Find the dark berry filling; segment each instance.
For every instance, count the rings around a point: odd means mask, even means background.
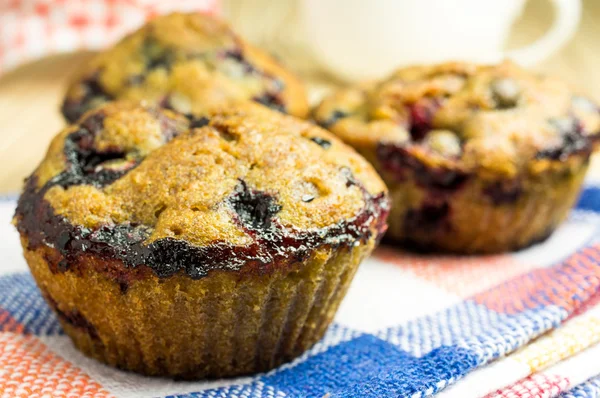
[[[63,311],[59,308],[57,302],[46,292],[42,292],[47,301],[50,306],[62,321],[67,323],[76,328],[81,329],[87,333],[91,338],[98,340],[99,338],[98,333],[94,325],[89,322],[85,316],[78,311],[74,310],[67,312]]]
[[[483,191],[484,195],[490,198],[495,205],[510,204],[515,203],[521,196],[523,192],[523,188],[519,180],[506,180],[504,181],[498,181],[487,186]]]
[[[329,149],[331,146],[332,145],[330,141],[319,137],[310,137],[311,142],[312,141],[323,148],[324,149]]]
[[[281,208],[272,195],[250,188],[242,180],[226,201],[242,227],[254,239],[250,245],[236,246],[224,241],[218,241],[203,247],[194,246],[186,241],[169,237],[156,240],[149,244],[144,243],[152,231],[149,227],[133,224],[105,225],[94,230],[73,225],[65,218],[56,214],[51,206],[44,198],[44,193],[56,183],[51,181],[38,191],[36,177],[29,178],[16,210],[17,228],[22,235],[28,237],[30,249],[46,246],[55,248],[62,256],[57,272],[75,269],[88,254],[104,260],[103,264],[113,264],[116,259],[123,265],[103,270],[120,285],[122,291],[126,292],[129,285],[141,266],[146,266],[160,277],[167,277],[181,271],[193,278],[205,277],[211,270],[245,271],[251,273],[264,273],[276,267],[281,267],[303,261],[318,247],[351,247],[370,238],[374,228],[380,238],[386,230],[385,220],[389,211],[389,202],[384,193],[371,197],[347,169],[348,186],[359,186],[363,192],[365,204],[362,210],[353,218],[316,230],[300,230],[280,224],[276,216]]]
[[[190,113],[184,113],[180,112],[173,107],[170,101],[170,95],[166,95],[161,99],[157,105],[161,108],[169,110],[182,115],[188,119],[189,123],[189,128],[200,128],[208,125],[210,121],[207,117],[203,116],[197,116]],[[156,111],[155,116],[160,119],[167,119],[174,128],[175,124],[173,120],[165,116],[160,112]],[[167,126],[162,130],[165,131]]]
[[[539,151],[536,156],[537,159],[543,159],[558,160],[565,161],[570,155],[577,154],[585,154],[589,156],[592,150],[592,140],[583,134],[583,125],[575,118],[567,118],[563,119],[553,119],[548,122],[558,131],[562,139],[561,145]]]
[[[406,212],[404,222],[404,229],[408,237],[415,231],[432,231],[434,232],[449,225],[448,221],[448,217],[450,213],[450,207],[447,202],[437,203],[431,203],[425,202],[419,209],[410,209]]]
[[[415,156],[411,151],[411,144],[380,142],[377,147],[377,155],[383,169],[393,174],[398,181],[404,181],[411,178],[421,187],[440,192],[452,192],[462,187],[470,175],[460,169],[438,166],[429,166]],[[427,148],[432,144],[425,140],[434,137],[428,133],[433,130],[433,121],[436,113],[443,104],[443,98],[431,97],[423,97],[414,103],[407,106],[409,115],[408,128],[412,142],[416,142],[420,146]],[[460,151],[460,143],[455,143],[456,151]],[[453,153],[453,157],[459,156]]]
[[[268,88],[263,93],[252,98],[252,100],[282,113],[286,113],[286,105],[281,95],[285,85],[281,80],[263,71],[258,69],[252,64],[248,62],[240,48],[225,51],[222,56],[232,60],[242,65],[244,72],[249,75],[254,75],[263,78]]]
[[[101,187],[109,184],[119,178],[137,165],[137,161],[125,159],[126,154],[118,148],[111,148],[101,151],[97,150],[94,145],[94,138],[103,127],[104,114],[97,113],[90,116],[80,124],[80,129],[70,135],[65,139],[64,148],[64,153],[67,163],[67,170],[54,178],[51,184],[65,187],[86,184]],[[104,167],[116,160],[122,160],[121,167],[117,168]]]
[[[249,189],[246,183],[242,179],[236,187],[234,194],[229,199],[229,203],[237,215],[240,222],[246,227],[253,230],[264,231],[271,229],[273,220],[275,216],[282,208],[279,204],[277,204],[274,197],[266,193]]]
[[[149,108],[147,111],[152,115],[159,121],[162,134],[164,142],[169,142],[174,138],[181,133],[182,127],[181,120],[175,119],[168,116],[163,112],[158,109],[154,108]],[[189,118],[190,123],[198,123],[199,119]],[[189,123],[186,127],[192,127]],[[209,122],[207,120],[206,124]]]
[[[350,114],[346,112],[337,109],[332,112],[331,116],[327,119],[319,122],[319,125],[325,128],[329,128],[335,124],[341,119],[348,117]]]
[[[246,60],[243,54],[241,49],[237,48],[232,50],[228,50],[224,52],[224,57],[231,59],[242,65],[243,65],[245,73],[250,74],[260,74],[260,72],[250,63]]]
[[[266,106],[274,110],[278,111],[282,113],[286,113],[286,107],[284,102],[279,94],[270,92],[266,92],[261,95],[251,98],[256,102]]]
[[[172,49],[164,46],[152,37],[147,37],[144,41],[141,48],[141,53],[143,57],[146,71],[148,72],[159,68],[163,68],[169,71],[175,61],[175,54]]]
[[[421,141],[432,128],[433,119],[437,110],[441,107],[442,101],[437,98],[429,98],[425,97],[416,102],[409,107],[410,121],[410,135],[414,141]]]
[[[170,70],[174,62],[174,57],[172,53],[168,51],[165,51],[160,54],[154,57],[148,57],[146,60],[146,64],[145,66],[147,71],[149,72],[155,69],[164,68],[162,69]]]
[[[108,185],[118,179],[137,166],[142,159],[137,158],[135,152],[128,154],[123,149],[115,147],[99,150],[95,145],[95,137],[103,128],[105,116],[100,110],[80,122],[78,130],[66,137],[64,145],[64,155],[67,162],[67,170],[57,176],[51,181],[53,185],[59,185],[63,187],[86,184],[101,187]],[[181,130],[176,120],[170,118],[160,111],[152,109],[148,110],[158,120],[166,143],[175,137]]]
[[[453,191],[459,189],[467,180],[469,175],[463,171],[445,168],[428,166],[411,154],[409,150],[401,145],[396,144],[380,143],[377,149],[377,154],[383,168],[387,171],[391,172],[400,181],[404,181],[411,173],[416,183],[424,188],[438,190]]]
[[[140,49],[140,53],[143,59],[144,69],[142,73],[129,76],[125,83],[131,86],[138,86],[145,82],[148,73],[158,69],[164,69],[169,72],[176,60],[176,55],[173,49],[164,46],[152,37],[147,37],[142,44]]]
[[[82,98],[74,100],[68,97],[64,101],[61,108],[62,113],[69,122],[73,123],[79,119],[86,111],[90,109],[92,102],[98,103],[98,104],[112,100],[113,96],[105,92],[99,81],[99,74],[98,72],[87,79],[82,81],[80,84],[85,93]]]
[[[190,121],[190,128],[200,128],[205,126],[209,124],[210,120],[208,118],[204,117],[195,117],[192,115],[186,115]]]

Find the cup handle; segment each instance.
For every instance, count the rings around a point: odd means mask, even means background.
[[[561,47],[572,37],[576,30],[580,20],[581,14],[581,0],[551,0],[554,10],[554,23],[547,33],[535,42],[525,47],[506,52],[505,56],[511,59],[517,63],[524,66],[530,66],[541,61],[549,56]]]

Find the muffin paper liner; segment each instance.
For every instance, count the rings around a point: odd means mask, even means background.
[[[87,355],[117,367],[149,375],[157,375],[188,379],[223,377],[267,371],[300,355],[322,337],[338,307],[360,262],[372,248],[372,243],[351,248],[321,249],[301,264],[261,275],[241,275],[235,272],[219,271],[197,280],[178,274],[164,280],[153,275],[135,282],[123,293],[118,284],[93,269],[95,259],[83,259],[93,267],[82,267],[80,272],[52,273],[47,261],[49,248],[26,251],[25,255],[34,276],[45,298],[58,315],[62,326],[78,348]]]
[[[511,203],[496,204],[482,193],[485,188],[484,183],[478,178],[468,182],[456,192],[444,193],[431,192],[417,186],[413,182],[393,183],[387,178],[392,199],[392,208],[388,220],[389,228],[387,237],[405,243],[409,246],[430,251],[443,251],[469,253],[490,253],[520,249],[547,238],[565,218],[577,199],[588,166],[582,166],[579,170],[568,176],[560,178],[552,174],[538,181],[523,179],[524,188],[518,199]],[[417,209],[433,200],[434,204],[440,205],[447,203],[449,209],[448,216],[428,228],[422,223],[415,228],[407,229],[405,223],[406,214],[409,209]]]

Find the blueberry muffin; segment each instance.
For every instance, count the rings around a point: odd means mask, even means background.
[[[315,120],[359,151],[374,165],[388,186],[392,202],[388,234],[389,238],[421,250],[463,253],[489,253],[520,249],[547,238],[565,217],[578,195],[595,142],[600,134],[600,109],[588,99],[574,95],[566,84],[558,80],[528,72],[508,62],[499,65],[481,66],[463,63],[456,63],[400,69],[384,81],[339,90],[324,100],[314,111]]]
[[[109,103],[87,113],[54,139],[44,160],[28,180],[18,204],[14,221],[21,237],[25,257],[41,291],[77,347],[86,354],[114,366],[147,374],[190,379],[229,376],[265,371],[298,356],[322,337],[347,289],[360,262],[371,252],[385,230],[389,203],[385,186],[369,163],[336,138],[320,128],[253,103],[207,112],[207,126],[189,129],[189,119],[171,111],[116,102]]]
[[[114,46],[99,54],[83,67],[71,84],[62,105],[62,113],[69,122],[74,122],[86,111],[110,100],[125,99],[168,108],[187,115],[193,120],[202,119],[209,105],[223,104],[231,100],[251,99],[276,110],[301,117],[307,116],[308,108],[306,94],[300,81],[265,52],[251,45],[235,34],[228,25],[210,16],[197,13],[187,14],[176,13],[156,18],[123,39]]]

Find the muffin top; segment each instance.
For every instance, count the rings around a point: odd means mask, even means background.
[[[265,52],[249,44],[235,34],[227,24],[210,16],[197,13],[187,14],[176,13],[165,16],[157,17],[107,50],[97,55],[80,72],[69,88],[62,106],[62,113],[68,121],[74,122],[85,112],[107,101],[115,99],[126,99],[173,109],[192,118],[201,118],[207,110],[207,105],[223,104],[231,100],[251,99],[279,111],[302,117],[308,112],[306,94],[300,81]]]
[[[18,230],[32,248],[44,245],[58,249],[65,258],[65,269],[80,256],[86,254],[121,260],[126,267],[148,266],[159,276],[168,276],[183,269],[191,277],[202,277],[213,269],[260,271],[301,261],[319,247],[356,246],[384,233],[388,202],[385,186],[367,161],[328,132],[311,124],[251,103],[209,111],[206,126],[189,129],[189,120],[172,111],[116,101],[89,112],[55,137],[44,160],[29,179],[19,202],[15,218]]]
[[[590,154],[594,141],[600,134],[600,108],[588,99],[573,95],[568,85],[559,80],[529,72],[508,61],[498,65],[482,66],[465,63],[449,63],[433,66],[422,66],[400,69],[383,81],[340,90],[327,98],[313,111],[315,120],[366,155],[373,154],[385,168],[393,170],[398,157],[408,155],[425,167],[435,167],[465,173],[477,172],[483,177],[513,177],[521,173],[538,172],[551,167],[552,163],[568,161],[575,154]]]

